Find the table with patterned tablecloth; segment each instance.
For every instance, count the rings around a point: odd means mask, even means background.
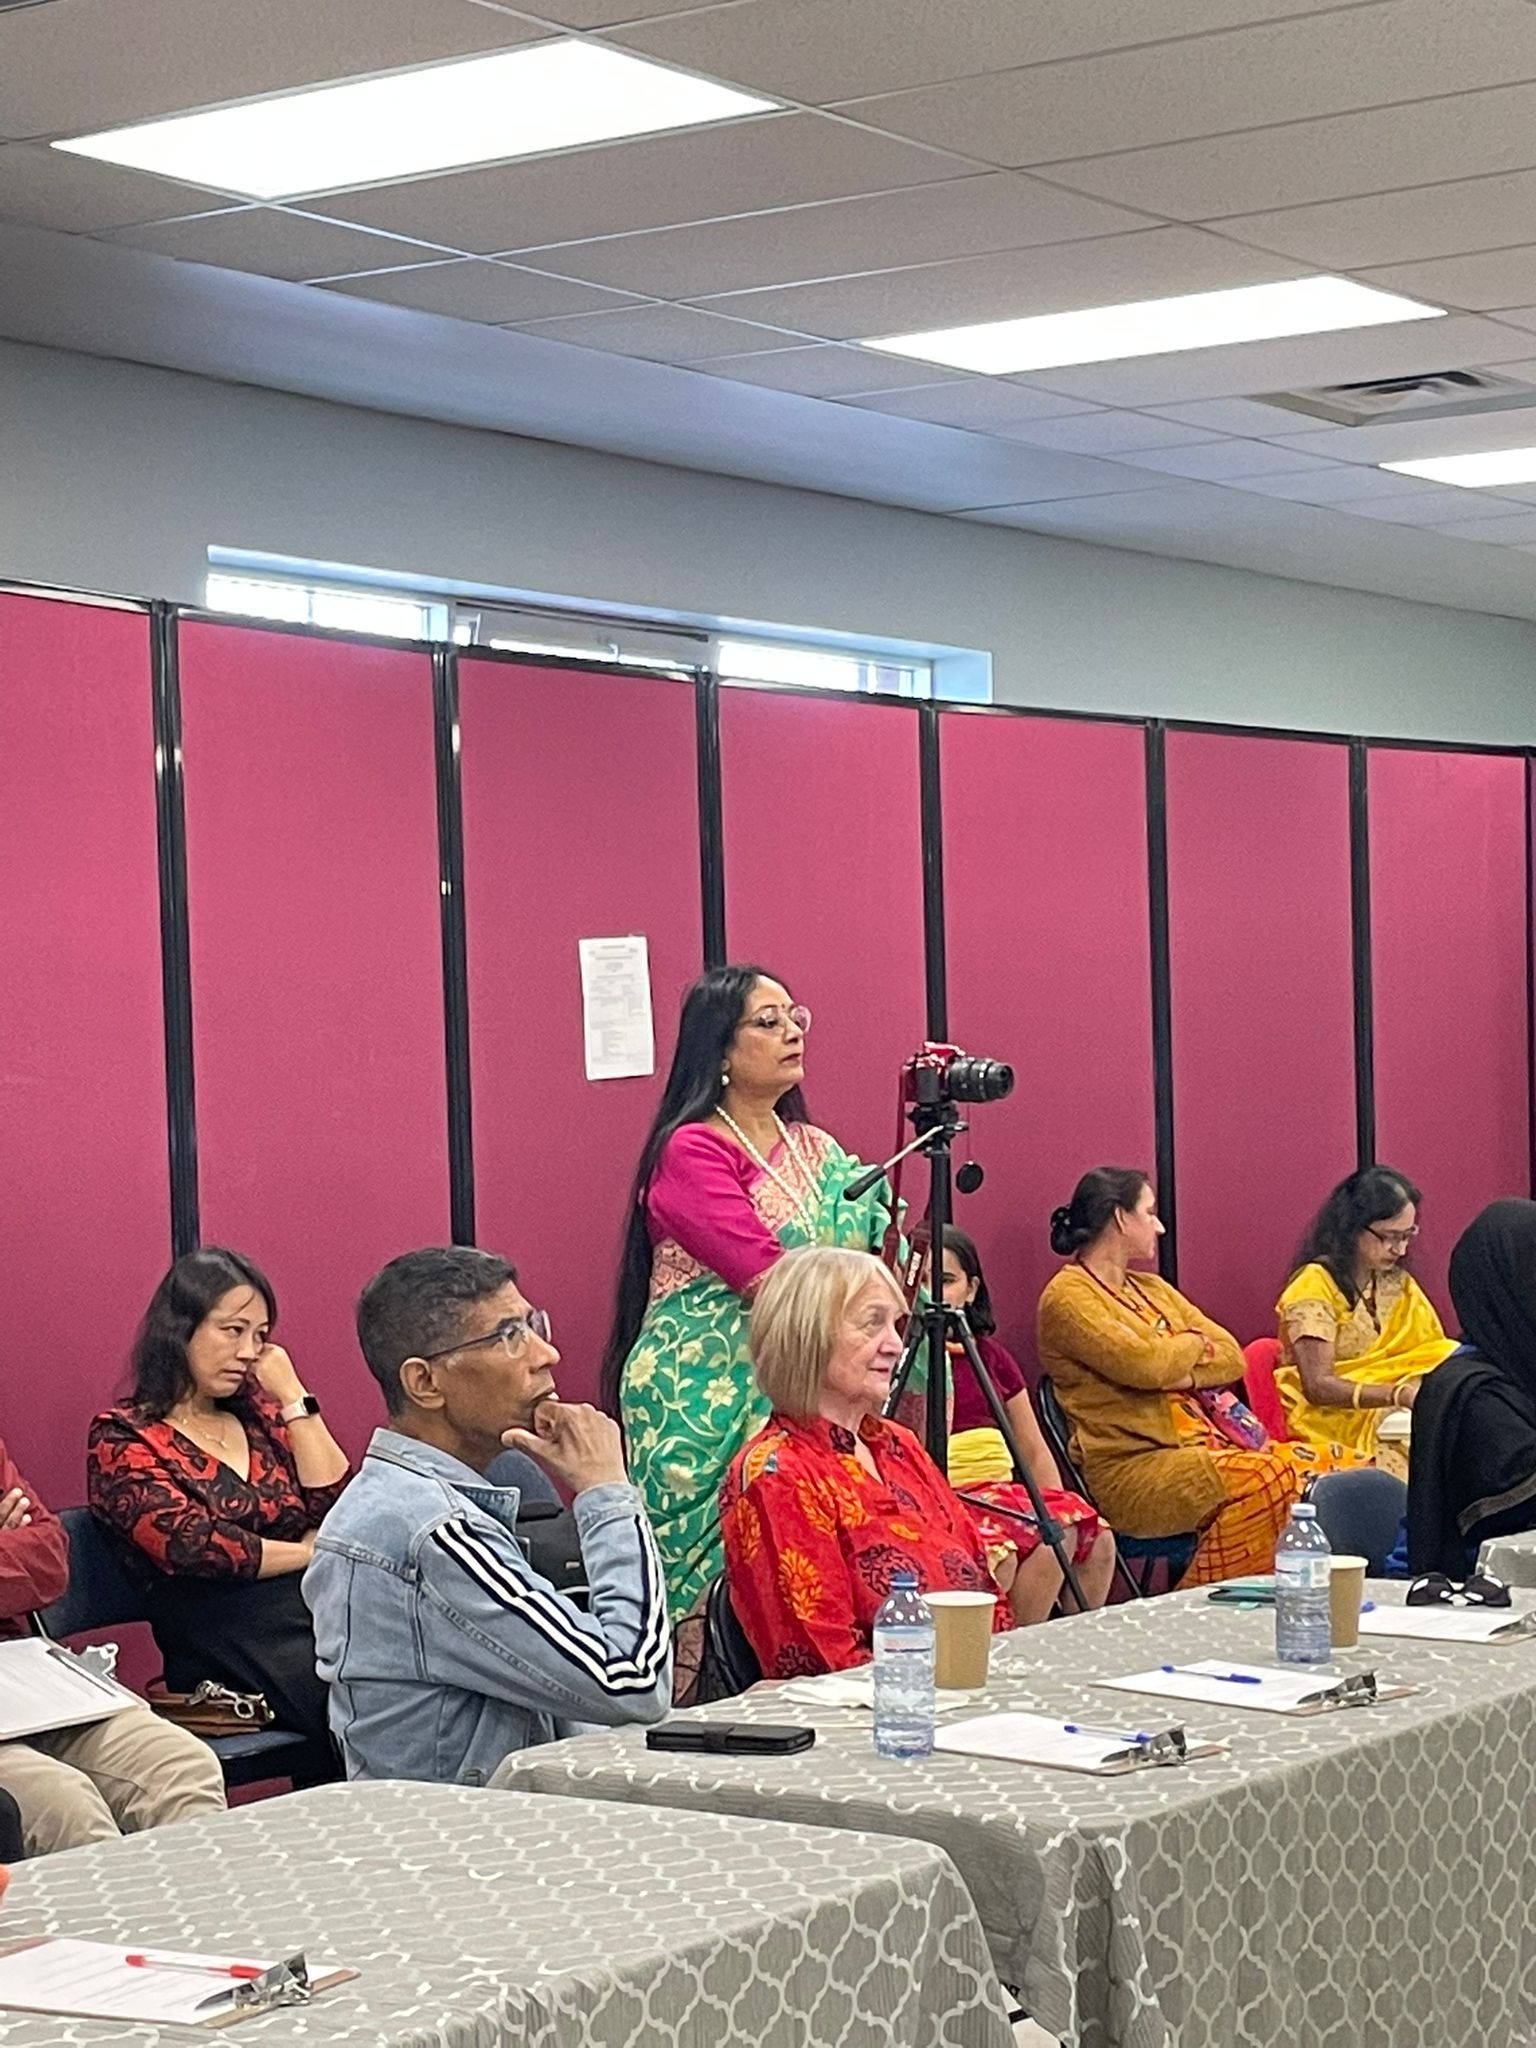
[[[867,1712],[792,1705],[771,1685],[708,1711],[736,1719],[813,1720],[818,1742],[810,1753],[774,1759],[647,1753],[639,1731],[593,1735],[508,1758],[495,1781],[526,1789],[800,1821],[925,1839],[948,1849],[976,1901],[1000,1974],[1046,2031],[1077,2048],[1526,2048],[1536,2009],[1536,1641],[1453,1649],[1379,1638],[1339,1661],[1421,1687],[1414,1697],[1308,1718],[1172,1703],[1088,1687],[1090,1680],[1211,1656],[1273,1662],[1273,1612],[1220,1607],[1191,1592],[1053,1623],[996,1640],[986,1703],[1121,1729],[1165,1725],[1170,1717],[1231,1746],[1226,1753],[1124,1777],[1094,1777],[942,1754],[912,1764],[875,1757]],[[1375,1584],[1377,1602],[1400,1599],[1402,1589]]]
[[[47,1934],[228,1954],[306,1955],[357,1966],[359,1978],[299,2007],[250,2018],[223,2039],[258,2048],[728,2048],[1010,2048],[1011,2030],[975,1912],[950,1863],[928,1845],[532,1796],[514,1802],[481,1789],[391,1783],[325,1787],[209,1819],[19,1865],[0,1914],[6,1941]],[[3,2048],[132,2048],[192,2039],[186,2030],[0,2012]]]
[[[1510,1586],[1536,1587],[1536,1531],[1528,1531],[1502,1537],[1491,1538],[1482,1545],[1478,1561],[1479,1569],[1492,1574]]]

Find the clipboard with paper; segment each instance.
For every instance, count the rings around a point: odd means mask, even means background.
[[[1181,1724],[1148,1730],[1124,1730],[1055,1721],[1043,1716],[1020,1711],[978,1715],[939,1728],[934,1737],[935,1751],[1104,1776],[1116,1776],[1147,1769],[1179,1766],[1196,1757],[1217,1753],[1224,1745],[1189,1738]]]
[[[99,1721],[139,1703],[137,1696],[64,1647],[38,1635],[0,1642],[0,1741]]]
[[[1301,1716],[1369,1706],[1417,1692],[1416,1686],[1382,1681],[1374,1671],[1343,1673],[1329,1668],[1279,1667],[1238,1663],[1225,1659],[1210,1658],[1182,1665],[1164,1665],[1153,1670],[1092,1682],[1102,1688],[1191,1701],[1215,1706]]]
[[[315,1995],[358,1976],[358,1971],[328,1964],[317,1965],[313,1976],[302,1952],[284,1959],[248,1962],[229,1957],[160,1949],[144,1952],[119,1945],[71,1938],[45,1936],[21,1942],[0,1953],[0,2010],[219,2030],[282,2006],[308,2004]]]

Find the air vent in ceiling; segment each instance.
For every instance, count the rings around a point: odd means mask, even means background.
[[[1536,386],[1485,370],[1460,369],[1296,391],[1256,394],[1257,401],[1329,421],[1340,426],[1366,425],[1389,419],[1422,419],[1480,414],[1536,406]]]

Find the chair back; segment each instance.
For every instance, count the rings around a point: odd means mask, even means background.
[[[713,1582],[706,1597],[704,1616],[704,1640],[697,1679],[690,1704],[702,1704],[739,1695],[763,1677],[761,1666],[730,1601],[727,1577],[723,1572]]]
[[[1136,1598],[1149,1597],[1161,1577],[1169,1591],[1174,1588],[1190,1565],[1198,1545],[1198,1532],[1186,1532],[1167,1537],[1134,1538],[1115,1530],[1116,1572],[1122,1586]],[[1070,1450],[1070,1427],[1050,1377],[1042,1373],[1034,1389],[1035,1407],[1043,1434],[1068,1488],[1092,1503],[1092,1496]]]
[[[1283,1404],[1273,1376],[1283,1348],[1276,1337],[1261,1337],[1243,1347],[1245,1366],[1244,1377],[1249,1406],[1273,1441],[1280,1442],[1290,1441],[1290,1434]]]
[[[507,1449],[498,1455],[484,1474],[487,1484],[496,1487],[517,1487],[524,1503],[547,1503],[559,1508],[563,1503],[553,1480],[533,1458],[518,1449]]]
[[[127,1576],[112,1538],[104,1531],[86,1507],[75,1507],[61,1510],[59,1516],[69,1543],[69,1583],[62,1597],[36,1617],[45,1634],[56,1640],[98,1629],[145,1620],[144,1600]]]
[[[1335,1553],[1365,1556],[1370,1576],[1384,1576],[1387,1558],[1394,1550],[1407,1509],[1408,1488],[1397,1476],[1375,1467],[1364,1467],[1324,1474],[1314,1481],[1310,1493],[1319,1521]]]

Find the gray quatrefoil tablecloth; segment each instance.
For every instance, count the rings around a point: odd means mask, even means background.
[[[362,1976],[302,2008],[256,2017],[209,2037],[258,2048],[304,2043],[306,2048],[1010,2048],[1011,2034],[977,1917],[948,1860],[927,1846],[706,1817],[431,1785],[330,1786],[215,1818],[20,1865],[0,1914],[0,1936],[11,1941],[42,1933],[257,1956],[305,1952],[359,1966]],[[125,2048],[198,2040],[196,2031],[0,2012],[3,2048]]]
[[[1192,1732],[1230,1742],[1230,1753],[1127,1778],[1097,1778],[941,1754],[919,1764],[888,1763],[873,1755],[868,1714],[788,1705],[770,1685],[707,1711],[735,1719],[814,1720],[819,1736],[812,1752],[783,1760],[648,1754],[638,1731],[594,1735],[509,1758],[496,1781],[531,1790],[782,1819],[920,1838],[948,1849],[977,1904],[1000,1973],[1039,2024],[1074,2048],[1525,2048],[1536,2033],[1536,1642],[1455,1650],[1381,1638],[1340,1660],[1423,1687],[1414,1697],[1312,1719],[1210,1708],[1088,1688],[1088,1680],[1212,1656],[1273,1662],[1273,1613],[1219,1608],[1193,1592],[1054,1623],[997,1640],[988,1703],[1132,1730],[1183,1718]],[[1371,1587],[1379,1602],[1401,1597],[1401,1589]]]

